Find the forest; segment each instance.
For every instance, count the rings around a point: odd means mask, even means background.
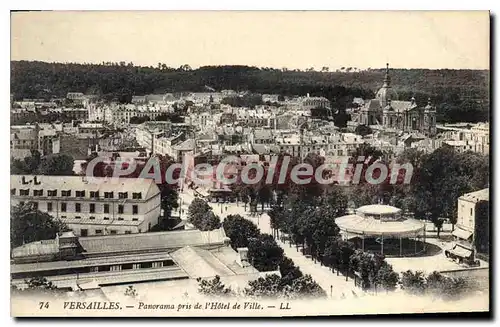
[[[305,71],[243,66],[205,66],[192,70],[187,64],[175,69],[159,62],[157,66],[142,67],[123,62],[117,63],[104,62],[99,64],[53,63],[32,61],[11,61],[11,92],[15,99],[65,97],[68,92],[81,92],[100,96],[105,99],[121,98],[155,93],[206,92],[214,90],[219,91],[227,89],[265,94],[279,94],[284,96],[299,95],[323,96],[330,100],[334,109],[343,110],[351,104],[354,97],[370,99],[381,86],[385,69],[353,70],[348,68],[334,72],[309,70]],[[489,71],[485,70],[417,69],[391,69],[392,86],[398,92],[400,100],[407,100],[414,96],[419,104],[425,104],[429,97],[437,107],[438,122],[457,122],[461,121],[476,122],[489,120]]]

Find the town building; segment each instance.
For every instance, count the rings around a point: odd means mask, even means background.
[[[489,248],[489,188],[465,194],[459,197],[457,207],[457,220],[455,228],[452,234],[455,238],[456,244],[460,249],[455,254],[465,259],[473,257],[477,253],[489,254]]]
[[[30,156],[32,150],[37,150],[42,155],[56,154],[60,152],[60,136],[57,130],[51,126],[37,124],[33,125],[11,126],[10,135],[10,149],[12,157],[21,159],[27,156]]]
[[[15,205],[33,202],[36,209],[49,214],[65,223],[77,235],[85,236],[90,235],[103,235],[147,232],[159,222],[161,197],[159,188],[152,179],[132,178],[108,178],[77,176],[57,176],[11,175],[11,204]]]

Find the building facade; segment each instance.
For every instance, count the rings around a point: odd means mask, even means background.
[[[396,92],[392,89],[391,80],[389,73],[389,65],[387,64],[386,72],[383,85],[378,91],[375,98],[366,102],[360,110],[357,123],[369,126],[372,125],[381,125],[387,129],[394,129],[406,132],[419,132],[427,136],[432,136],[436,135],[436,110],[429,99],[427,105],[423,107],[418,106],[414,98],[409,101],[400,101]]]
[[[158,221],[161,211],[161,198],[159,189],[152,179],[130,178],[105,178],[78,176],[53,176],[11,175],[11,204],[15,205],[32,202],[37,209],[49,214],[65,223],[77,235],[85,236],[90,235],[100,235],[138,233],[149,231]]]

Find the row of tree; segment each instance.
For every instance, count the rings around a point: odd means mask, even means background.
[[[245,295],[255,297],[285,297],[289,298],[300,297],[322,297],[326,295],[323,289],[312,279],[310,275],[304,275],[291,259],[285,256],[283,250],[271,235],[261,233],[255,224],[239,215],[230,215],[225,218],[223,224],[224,230],[231,241],[231,245],[235,250],[244,247],[248,248],[248,258],[253,267],[260,271],[279,271],[280,275],[274,274],[270,274],[250,282],[244,292]],[[202,293],[206,293],[203,289],[203,281],[200,285]]]

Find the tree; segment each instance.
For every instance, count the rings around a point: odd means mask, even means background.
[[[138,297],[138,293],[136,289],[131,285],[129,285],[126,289],[124,293],[125,296],[129,297],[134,298],[134,299]]]
[[[413,294],[417,294],[422,295],[425,291],[425,280],[423,271],[418,271],[414,272],[409,270],[402,273],[401,280],[401,288],[407,292]]]
[[[20,175],[27,174],[31,175],[32,174],[36,174],[39,167],[41,163],[41,155],[39,151],[35,150],[30,150],[30,156],[25,157],[23,160],[15,159],[11,159],[11,174],[16,174]]]
[[[189,222],[193,224],[196,227],[200,226],[204,218],[208,212],[212,210],[212,209],[208,204],[207,202],[199,198],[195,198],[191,203],[188,208],[188,218]]]
[[[213,279],[209,280],[201,278],[197,278],[198,286],[198,292],[204,295],[212,297],[226,297],[230,296],[234,294],[230,287],[226,287],[220,280],[220,276],[216,275]]]
[[[258,279],[250,281],[244,291],[244,295],[257,298],[288,298],[291,291],[291,286],[283,284],[281,278],[275,274],[271,274],[264,277],[259,277]]]
[[[283,254],[284,252],[282,248],[278,246],[278,245],[272,236],[268,234],[262,234],[257,237],[250,239],[248,245],[248,255],[251,263],[257,270],[262,271],[273,271],[278,269],[278,265],[283,259]]]
[[[64,223],[59,220],[54,218],[48,214],[35,209],[34,203],[28,203],[11,206],[11,229],[10,231],[11,247],[16,247],[31,242],[43,240],[54,239],[57,233],[58,233],[70,230]]]
[[[381,287],[387,291],[391,291],[395,290],[399,282],[399,275],[393,269],[391,265],[384,261],[384,262],[378,271],[376,277],[376,285],[380,285]]]
[[[311,275],[305,275],[296,279],[292,282],[291,289],[291,294],[293,298],[314,298],[314,299],[326,297],[326,293],[320,286],[317,282],[312,279]]]
[[[202,231],[209,231],[220,228],[221,226],[221,222],[219,216],[215,215],[212,211],[208,211],[203,217],[199,225],[197,228]]]
[[[37,276],[25,281],[27,285],[27,288],[33,290],[33,289],[42,290],[54,290],[58,288],[50,281],[45,278],[46,277],[41,277]]]
[[[255,224],[239,215],[228,215],[223,222],[223,227],[227,236],[231,241],[231,247],[236,250],[237,248],[248,247],[249,240],[255,238],[259,238],[260,232]]]
[[[303,276],[303,274],[301,271],[294,263],[291,259],[285,256],[284,256],[282,261],[280,262],[279,266],[280,276],[281,274],[283,280],[287,285],[291,285],[293,281]]]
[[[355,130],[355,133],[362,136],[365,136],[373,133],[372,129],[368,126],[364,125],[358,125]]]
[[[52,154],[46,156],[42,158],[40,166],[38,170],[40,175],[65,176],[69,176],[74,175],[73,169],[74,167],[74,159],[70,155],[62,154]]]

